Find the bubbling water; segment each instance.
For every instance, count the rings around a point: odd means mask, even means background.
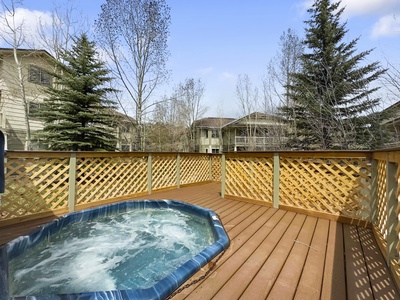
[[[9,262],[10,294],[14,296],[43,295],[75,293],[114,290],[129,290],[146,288],[153,285],[214,242],[212,231],[205,218],[187,214],[183,212],[171,209],[148,209],[144,210],[133,210],[108,216],[101,217],[93,221],[70,223],[48,239],[41,242]]]

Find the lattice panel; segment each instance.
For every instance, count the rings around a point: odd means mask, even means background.
[[[273,158],[253,157],[239,157],[235,158],[226,158],[226,188],[225,193],[229,195],[242,197],[256,200],[260,200],[272,203],[273,191]]]
[[[280,202],[281,204],[304,209],[356,218],[366,219],[370,214],[369,198],[370,190],[370,167],[365,159],[361,158],[315,158],[285,157],[280,159]]]
[[[387,232],[387,216],[386,205],[387,201],[386,196],[387,196],[386,185],[386,175],[387,170],[386,165],[386,161],[378,160],[377,169],[378,176],[377,181],[378,185],[377,192],[377,220],[375,224],[376,228],[378,232],[384,240],[386,240]]]
[[[210,161],[208,156],[186,156],[182,155],[180,161],[180,183],[183,184],[202,182],[210,180]]]
[[[109,198],[138,193],[147,191],[147,156],[135,156],[133,157],[104,157],[82,158],[77,158],[77,170],[76,203],[79,204],[89,203]]]
[[[400,257],[400,164],[398,161],[397,166],[396,179],[397,183],[396,198],[398,202],[398,204],[396,210],[397,222],[396,231],[398,239],[396,247],[397,249],[397,257]],[[397,260],[397,264],[400,265],[400,262],[398,258]]]
[[[65,158],[8,158],[5,166],[6,170],[5,179],[6,177],[6,187],[4,195],[2,197],[2,203],[0,207],[0,219],[8,219],[67,207],[68,200],[69,157]]]
[[[157,189],[175,186],[177,185],[177,164],[176,155],[164,155],[160,156],[152,156],[152,188]]]
[[[215,181],[221,181],[222,175],[222,169],[221,156],[219,155],[217,156],[215,155],[211,156],[212,162],[212,180]]]

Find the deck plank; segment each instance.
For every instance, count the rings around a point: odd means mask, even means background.
[[[327,243],[327,239],[329,231],[329,221],[327,220],[319,219],[315,230],[306,261],[295,295],[295,299],[301,300],[302,299],[320,299],[320,296],[323,278],[323,272],[326,254]]]
[[[370,281],[368,277],[368,271],[366,266],[358,233],[356,226],[346,224],[343,225],[345,248],[346,273],[347,283],[348,299],[374,299]]]
[[[262,216],[253,223],[234,239],[233,250],[233,254],[229,258],[229,263],[223,262],[216,271],[215,276],[211,282],[202,282],[186,299],[197,299],[200,295],[204,299],[211,299],[241,266],[247,259],[257,248],[264,239],[284,220],[286,215],[290,217],[292,215],[282,211],[276,211],[271,217],[267,219]],[[245,244],[241,243],[240,247],[235,247],[242,239],[246,239],[245,247],[241,247]]]
[[[234,275],[222,288],[217,295],[220,299],[238,299],[242,296],[243,299],[265,299],[265,294],[264,290],[274,276],[274,270],[273,265],[280,267],[280,261],[284,261],[287,254],[284,250],[290,249],[291,245],[299,232],[306,216],[302,215],[288,215],[287,223],[283,225],[287,228],[280,228],[271,233]],[[252,281],[253,278],[257,278],[257,281]],[[242,285],[244,289],[237,288]]]
[[[318,219],[314,217],[307,217],[301,230],[297,238],[294,242],[291,250],[284,265],[269,294],[268,293],[268,298],[273,299],[293,299],[303,268],[309,250],[315,227],[317,223]]]
[[[325,267],[323,275],[323,282],[321,294],[321,299],[346,299],[346,279],[345,272],[344,251],[343,232],[343,228],[341,223],[333,222],[331,220],[328,241],[327,250],[326,252]]]
[[[358,230],[361,242],[363,252],[368,271],[369,276],[375,299],[394,299],[399,298],[394,288],[394,283],[393,285],[392,279],[384,262],[383,256],[375,240],[371,231],[360,227]]]
[[[389,271],[377,245],[371,230],[320,219],[301,214],[231,199],[220,198],[220,183],[209,183],[201,185],[184,187],[156,192],[150,195],[143,195],[133,199],[163,199],[178,200],[206,207],[215,211],[219,216],[231,240],[231,245],[223,255],[213,271],[203,280],[187,288],[172,298],[176,300],[183,299],[266,299],[291,299],[295,297],[301,299],[366,299],[370,298],[383,299],[399,299],[399,294]],[[55,218],[55,217],[0,228],[0,244],[7,242],[13,238],[27,233],[38,226]],[[209,265],[205,267],[187,281],[191,282],[208,271]]]

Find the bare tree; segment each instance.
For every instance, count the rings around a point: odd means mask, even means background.
[[[170,98],[164,97],[163,101],[158,102],[154,107],[153,116],[153,120],[149,136],[151,139],[151,144],[149,148],[152,150],[161,151],[185,151],[185,123],[184,116],[181,114],[182,106],[175,94]]]
[[[159,84],[166,80],[168,73],[165,66],[168,55],[167,46],[167,39],[169,34],[170,16],[170,9],[165,0],[108,0],[101,7],[102,11],[95,25],[98,42],[112,63],[115,75],[118,79],[125,96],[129,98],[132,102],[137,123],[137,150],[142,150],[144,146],[144,133],[143,118],[145,113],[153,104],[150,99],[154,91]]]
[[[280,37],[279,49],[275,56],[269,61],[267,68],[267,77],[264,81],[264,92],[268,84],[269,97],[271,98],[270,103],[274,106],[284,106],[289,109],[293,107],[293,104],[289,97],[288,88],[293,82],[292,74],[300,72],[301,68],[301,60],[300,58],[304,51],[304,45],[294,29],[288,28],[286,32],[285,30]],[[293,109],[292,118],[288,120],[292,131],[295,137],[297,135],[296,113]],[[265,82],[266,79],[269,82]]]
[[[265,77],[262,82],[262,91],[261,104],[262,110],[265,115],[265,143],[264,148],[265,150],[276,149],[285,149],[287,125],[285,121],[282,116],[278,113],[278,109],[277,105],[275,101],[275,93],[273,84],[273,79],[270,77]]]
[[[21,5],[23,1],[12,0],[8,2],[1,0],[1,7],[2,9],[0,22],[2,27],[4,30],[0,32],[0,36],[5,43],[12,49],[15,66],[11,66],[10,70],[15,70],[15,74],[10,75],[16,79],[18,95],[21,100],[23,105],[25,126],[25,135],[24,150],[30,150],[31,134],[30,124],[28,116],[29,108],[29,100],[26,94],[26,89],[25,84],[27,80],[25,74],[24,69],[19,52],[19,48],[25,44],[24,26],[24,22],[17,23],[16,14],[17,5]]]
[[[179,95],[178,97],[180,105],[180,114],[183,116],[187,130],[187,142],[188,148],[190,152],[196,151],[196,129],[193,123],[204,115],[207,110],[207,107],[203,106],[202,101],[205,89],[203,84],[200,79],[187,78],[184,83],[180,83],[176,89],[176,94]]]
[[[246,124],[246,129],[244,133],[244,137],[248,146],[248,150],[252,151],[255,150],[256,145],[257,127],[256,123],[257,123],[258,114],[256,113],[259,107],[259,95],[258,88],[253,86],[249,76],[246,74],[242,75],[239,75],[237,80],[236,87],[236,93],[238,101],[240,112]]]
[[[272,58],[268,64],[268,77],[270,78],[275,95],[280,101],[282,105],[290,106],[291,102],[287,92],[287,88],[293,81],[291,74],[298,72],[301,68],[301,61],[300,57],[304,51],[304,45],[294,29],[288,28],[288,30],[283,32],[281,36],[280,35],[279,49],[274,58]]]
[[[55,2],[51,12],[51,25],[45,20],[43,18],[39,19],[38,28],[38,34],[40,39],[38,42],[41,48],[45,49],[57,59],[55,60],[62,62],[62,51],[70,49],[70,47],[73,42],[73,37],[80,36],[88,31],[89,26],[86,18],[82,16],[82,14],[78,12],[77,6],[75,4],[75,0],[68,0],[62,4]]]

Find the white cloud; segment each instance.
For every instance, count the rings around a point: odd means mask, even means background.
[[[237,78],[236,74],[228,72],[223,72],[222,74],[221,72],[220,78],[224,81],[226,81],[231,84],[235,84],[237,79]]]
[[[45,12],[34,10],[30,10],[23,8],[16,8],[15,13],[14,22],[15,20],[15,28],[21,27],[22,35],[24,42],[20,47],[31,48],[37,47],[39,39],[40,40],[38,31],[39,23],[41,23],[46,26],[51,26],[51,16],[49,12]],[[12,40],[10,34],[10,28],[7,28],[5,20],[12,24],[12,18],[10,14],[5,13],[0,15],[0,34],[7,42],[3,40],[0,42],[0,46],[7,47],[11,47]]]
[[[378,22],[374,24],[371,34],[372,38],[377,38],[381,36],[393,36],[400,35],[400,20],[396,19],[394,15],[387,15],[382,17],[381,17]]]
[[[357,16],[368,16],[373,18],[370,27],[372,30],[371,35],[373,38],[377,38],[381,36],[395,36],[400,34],[400,0],[341,0],[341,7],[345,7],[343,17],[345,20]],[[299,8],[305,11],[307,9],[311,7],[315,0],[302,0],[300,3]],[[331,1],[337,2],[337,0],[333,0]]]
[[[212,73],[214,69],[213,67],[204,67],[206,68],[201,68],[196,70],[196,73],[203,75],[206,75]]]
[[[341,5],[345,7],[344,16],[349,17],[355,15],[365,15],[370,14],[377,15],[386,14],[393,11],[400,10],[400,0],[342,0]]]

